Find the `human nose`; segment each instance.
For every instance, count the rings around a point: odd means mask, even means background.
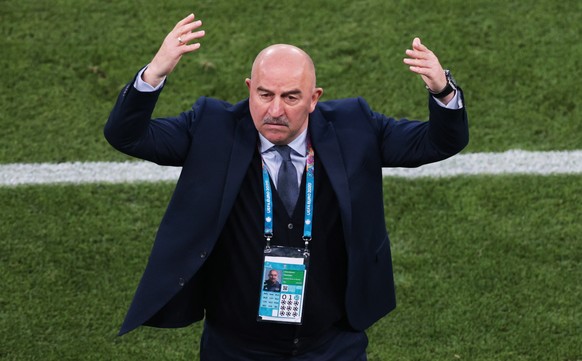
[[[281,98],[277,97],[275,97],[271,103],[269,109],[269,115],[273,117],[279,117],[283,115],[283,106]]]

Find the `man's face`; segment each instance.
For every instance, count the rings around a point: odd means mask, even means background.
[[[278,276],[278,272],[276,271],[270,271],[269,274],[269,282],[271,283],[275,283],[277,280]]]
[[[314,109],[323,90],[314,88],[314,72],[309,70],[305,63],[291,57],[289,58],[271,58],[256,65],[253,70],[252,79],[247,79],[246,83],[249,89],[249,105],[252,118],[256,128],[271,143],[279,145],[288,144],[307,128],[309,115]]]

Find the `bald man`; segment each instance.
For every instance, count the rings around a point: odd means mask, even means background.
[[[365,330],[396,307],[390,245],[384,221],[382,167],[414,167],[444,159],[458,153],[468,143],[468,125],[461,92],[435,55],[416,37],[404,60],[412,72],[420,75],[428,90],[429,121],[396,120],[371,110],[362,98],[320,101],[323,90],[316,85],[315,65],[309,55],[295,46],[283,44],[269,46],[257,55],[246,83],[250,97],[234,104],[201,96],[191,109],[173,117],[150,119],[166,80],[184,55],[198,51],[204,32],[193,14],[181,20],[166,37],[156,55],[122,91],[104,129],[107,140],[121,152],[162,165],[183,167],[175,191],[160,225],[148,263],[119,334],[126,333],[140,326],[183,327],[205,319],[200,349],[200,360],[366,360],[367,339]],[[264,276],[273,265],[281,270],[281,292],[263,290]]]

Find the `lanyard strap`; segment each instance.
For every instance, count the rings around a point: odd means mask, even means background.
[[[305,167],[306,177],[305,206],[305,211],[303,237],[305,244],[306,251],[307,251],[309,242],[312,238],[312,224],[314,203],[314,168],[315,162],[314,151],[308,136],[307,141],[308,154]],[[270,248],[270,240],[273,236],[273,214],[272,191],[269,175],[264,160],[262,162],[263,183],[264,193],[264,211],[265,215],[264,220],[264,234],[267,241],[267,248]]]

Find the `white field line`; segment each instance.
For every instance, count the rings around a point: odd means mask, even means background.
[[[499,153],[477,153],[461,154],[441,162],[430,164],[417,168],[383,168],[383,175],[408,178],[433,177],[447,177],[469,175],[490,175],[513,174],[543,175],[566,174],[582,174],[582,150],[570,151],[532,152],[516,150]],[[0,186],[8,186],[50,184],[114,183],[177,181],[181,168],[177,167],[163,167],[148,162],[136,161],[134,162],[76,162],[66,163],[8,164],[0,165]]]

